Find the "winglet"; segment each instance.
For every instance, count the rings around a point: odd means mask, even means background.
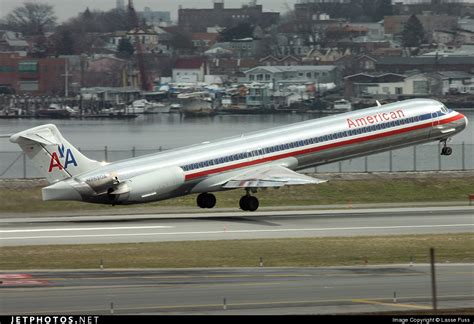
[[[376,101],[378,107],[382,106],[380,102],[377,100]]]

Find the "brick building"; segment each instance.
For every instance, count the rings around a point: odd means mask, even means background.
[[[263,12],[263,8],[262,5],[258,5],[254,2],[248,5],[244,5],[240,8],[224,8],[224,2],[222,1],[214,1],[214,6],[210,9],[186,9],[182,8],[178,10],[178,25],[184,30],[191,32],[206,32],[207,28],[216,26],[225,27],[232,27],[236,26],[240,23],[247,22],[258,25],[264,28],[272,25],[278,22],[280,15],[279,13],[271,12]]]
[[[17,94],[40,95],[64,95],[65,85],[65,58],[48,58],[34,59],[20,56],[15,53],[0,53],[0,91],[12,90]]]

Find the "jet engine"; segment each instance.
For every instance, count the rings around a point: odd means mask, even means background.
[[[117,202],[128,203],[154,201],[166,198],[167,195],[172,191],[177,189],[186,182],[183,170],[178,167],[167,167],[136,176],[118,184],[113,191],[109,191],[108,194],[115,196]]]

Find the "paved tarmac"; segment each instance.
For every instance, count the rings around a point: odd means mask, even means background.
[[[174,241],[249,239],[343,236],[359,236],[474,232],[474,206],[448,206],[446,207],[420,207],[320,210],[300,210],[266,211],[252,213],[244,212],[215,212],[180,214],[162,214],[77,216],[59,215],[52,217],[17,217],[0,219],[0,246],[40,245],[53,244],[83,244]]]
[[[3,282],[0,286],[0,314],[110,314],[113,309],[113,314],[327,314],[408,310],[428,310],[432,309],[430,279],[430,269],[427,264],[376,266],[311,268],[252,268],[125,270],[34,272],[0,272]],[[436,267],[438,299],[439,308],[457,308],[474,307],[474,264],[443,264]]]

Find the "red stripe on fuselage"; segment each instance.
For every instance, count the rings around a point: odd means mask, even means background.
[[[277,160],[316,152],[332,148],[358,143],[372,140],[395,135],[429,127],[431,127],[436,120],[432,120],[428,123],[422,124],[372,135],[356,138],[334,143],[322,145],[320,146],[281,154],[245,162],[241,162],[236,164],[220,167],[199,172],[186,175],[184,179],[189,180],[209,175],[211,174],[218,173],[249,166]],[[457,114],[457,115],[443,120],[439,120],[437,124],[444,124],[464,118],[463,114]]]

